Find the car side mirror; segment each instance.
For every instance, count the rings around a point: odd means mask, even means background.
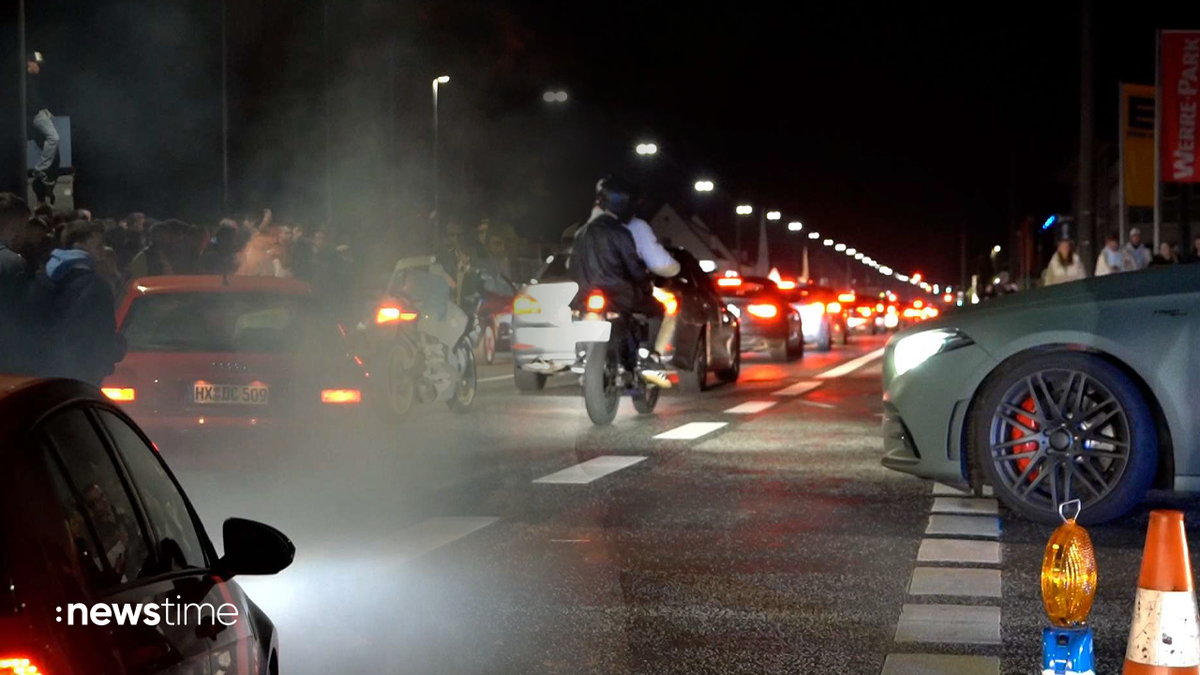
[[[224,580],[240,574],[265,575],[275,574],[289,566],[294,560],[295,546],[285,534],[268,525],[243,518],[228,518],[223,525],[223,538],[225,554],[217,563],[217,571]]]

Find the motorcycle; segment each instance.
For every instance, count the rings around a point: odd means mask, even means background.
[[[638,371],[639,346],[647,341],[648,325],[643,318],[630,313],[607,311],[607,298],[598,291],[592,291],[586,297],[582,309],[573,311],[573,320],[605,322],[608,328],[599,332],[595,342],[580,343],[578,351],[580,361],[571,370],[581,375],[586,411],[594,425],[603,426],[611,424],[615,418],[622,394],[630,395],[636,412],[643,415],[653,413],[661,393],[659,387],[643,380]]]
[[[448,287],[438,274],[430,270],[433,263],[429,257],[401,260],[384,299],[375,307],[374,322],[363,322],[359,326],[368,343],[367,352],[372,357],[376,386],[381,390],[375,398],[378,411],[386,421],[399,422],[407,415],[414,404],[444,402],[456,413],[465,413],[471,408],[477,389],[477,376],[473,345],[479,327],[472,319],[475,309],[469,314],[448,299]]]

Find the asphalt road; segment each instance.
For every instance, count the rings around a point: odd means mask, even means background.
[[[1038,673],[1043,615],[1037,574],[1050,528],[1019,522],[989,500],[937,500],[932,483],[885,470],[879,465],[880,338],[865,338],[787,365],[746,358],[740,383],[699,394],[670,391],[652,416],[638,417],[626,401],[614,426],[595,429],[586,417],[576,380],[560,376],[539,393],[518,394],[504,363],[482,369],[480,394],[470,414],[454,415],[443,404],[421,408],[403,425],[385,428],[366,425],[352,437],[320,439],[318,430],[300,430],[303,441],[162,449],[215,537],[224,518],[235,514],[274,524],[293,538],[298,550],[295,565],[276,576],[238,580],[280,628],[282,672],[511,673]],[[1148,509],[1117,523],[1091,529],[1102,569],[1094,618],[1101,673],[1120,672]],[[979,562],[917,560],[950,540],[963,541],[968,557],[993,551],[999,559]],[[1155,496],[1152,505],[1188,508],[1189,523],[1200,523],[1200,513],[1183,500]],[[926,534],[931,525],[965,525],[968,535]]]

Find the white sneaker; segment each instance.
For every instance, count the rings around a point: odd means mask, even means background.
[[[665,370],[648,369],[644,369],[640,371],[641,378],[649,383],[664,389],[669,389],[672,385]]]

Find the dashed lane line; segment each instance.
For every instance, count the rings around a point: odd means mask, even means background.
[[[816,379],[829,379],[841,377],[854,371],[881,357],[885,351],[883,347],[816,375]]]
[[[938,654],[888,654],[880,675],[1000,675],[1000,662],[997,657],[983,656]]]
[[[776,401],[749,401],[723,411],[728,414],[741,414],[746,415],[759,413],[776,405]]]
[[[693,440],[713,432],[726,426],[728,422],[691,422],[656,435],[652,438],[660,440]]]
[[[989,564],[1000,564],[1001,560],[1000,542],[993,541],[950,539],[931,539],[927,538],[922,540],[918,550],[917,562],[935,562]]]
[[[916,567],[913,573],[908,590],[909,595],[920,596],[993,597],[1001,597],[1001,575],[999,569],[932,567]]]
[[[929,522],[925,532],[926,535],[941,535],[998,538],[1000,534],[1000,526],[998,517],[987,517],[960,515],[932,514],[929,518]]]
[[[602,455],[534,480],[533,483],[546,484],[587,484],[602,477],[633,465],[645,460],[646,456],[626,456]]]
[[[902,608],[895,637],[895,642],[922,642],[968,644],[1001,644],[1001,611],[999,607],[986,606],[930,604],[906,604]]]
[[[776,396],[799,396],[810,392],[821,386],[824,382],[818,381],[805,380],[798,382],[779,390],[771,393]]]

